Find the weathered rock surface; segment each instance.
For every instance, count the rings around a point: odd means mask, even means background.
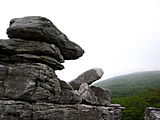
[[[52,104],[39,103],[38,102],[34,108],[35,113],[33,113],[33,117],[38,118],[43,120],[45,118],[51,118],[47,120],[120,120],[121,116],[122,116],[121,109],[115,109],[111,107],[99,107],[87,105],[82,104],[70,105],[55,105],[54,108]],[[44,108],[44,106],[49,109],[42,109],[40,108]],[[49,114],[46,114],[47,113]]]
[[[65,103],[70,104],[81,103],[82,99],[80,95],[76,92],[73,90],[72,86],[67,83],[64,81],[60,81],[61,90],[61,94],[58,102],[59,103],[65,104],[63,103],[67,104]]]
[[[81,99],[80,95],[73,90],[72,86],[64,81],[59,80],[52,69],[46,65],[37,63],[33,64],[29,64],[0,65],[0,72],[1,70],[0,77],[0,119],[3,120],[22,120],[20,119],[27,120],[120,120],[121,118],[123,109],[119,106],[114,107],[112,104],[113,107],[108,106],[108,107],[103,106],[85,105],[81,103],[82,99]],[[87,87],[83,87],[87,90],[91,90],[86,82]]]
[[[14,100],[19,99],[17,100],[33,101],[41,100],[48,101],[53,101],[57,102],[59,99],[61,91],[59,80],[52,69],[49,67],[43,64],[17,64],[15,65],[0,65],[0,84],[1,82],[0,89],[2,90],[0,93],[0,99],[12,99]]]
[[[36,17],[32,16],[32,17],[17,18],[10,21],[10,26],[7,31],[8,35],[11,39],[4,40],[0,40],[0,120],[120,120],[122,115],[124,108],[119,105],[115,104],[110,104],[110,98],[111,94],[109,90],[104,89],[97,87],[89,86],[93,82],[101,78],[103,74],[103,70],[99,68],[92,69],[87,71],[79,76],[74,82],[70,84],[64,81],[58,79],[55,73],[55,70],[59,70],[65,68],[60,64],[66,59],[76,59],[83,55],[84,52],[82,48],[73,42],[68,39],[67,36],[57,29],[48,19],[41,17]],[[80,89],[77,91],[78,87]]]
[[[66,82],[62,80],[60,80],[60,85],[62,90],[74,90],[72,86]]]
[[[91,84],[102,77],[103,73],[104,73],[102,69],[100,68],[94,68],[92,69],[91,69],[85,72],[80,75],[75,79],[69,82],[70,85],[76,90],[80,89],[79,88],[82,83],[87,83],[89,86]]]
[[[29,54],[15,54],[17,55],[13,55],[7,56],[9,55],[5,56],[7,55],[0,55],[0,62],[13,64],[20,63],[40,63],[45,64],[49,66],[54,70],[61,70],[65,67],[63,65],[53,58],[46,56],[40,56]]]
[[[32,118],[33,109],[32,105],[27,102],[20,101],[8,100],[0,100],[0,120],[32,120],[33,116]]]
[[[46,120],[120,120],[122,115],[121,109],[116,109],[113,107],[99,107],[81,104],[69,105],[61,105],[50,103],[42,102],[38,102],[34,104],[31,104],[27,102],[18,101],[8,100],[0,100],[0,119],[3,120]]]
[[[67,36],[59,30],[58,29],[51,21],[46,18],[38,16],[27,16],[29,17],[17,18],[13,19],[10,21],[10,25],[8,29],[7,28],[7,33],[9,38],[19,38],[29,40],[33,40],[46,42],[51,44],[55,44],[60,50],[62,55],[63,55],[64,59],[68,60],[72,59],[76,59],[80,57],[84,54],[84,51],[80,46],[73,42],[69,40]]]
[[[82,83],[78,91],[78,92],[82,98],[82,103],[87,104],[94,105],[98,105],[99,103],[98,104],[98,99],[95,95],[95,94],[91,89],[87,83]]]
[[[160,108],[147,107],[145,111],[145,120],[160,120]]]
[[[98,87],[92,86],[91,87],[86,83],[82,83],[78,91],[79,95],[80,94],[82,98],[82,103],[90,104],[95,105],[106,106],[110,106],[111,93],[110,90]]]
[[[22,54],[29,54],[41,56],[46,56],[51,57],[55,59],[59,62],[64,62],[63,56],[61,54],[59,49],[53,44],[48,44],[44,42],[30,41],[19,39],[10,39],[4,40],[6,39],[0,39],[0,53],[3,54],[7,55],[11,56],[9,55]]]
[[[48,44],[44,42],[30,41],[28,41],[20,39],[10,39],[4,40],[0,39],[0,62],[13,64],[20,63],[41,63],[45,64],[49,66],[54,70],[60,70],[64,68],[64,66],[59,62],[64,62],[63,56],[61,54],[59,49],[53,44]]]
[[[108,106],[110,106],[111,95],[111,91],[108,89],[100,88],[102,87],[91,86],[91,90],[95,93],[95,95],[98,99],[98,101],[99,105]]]

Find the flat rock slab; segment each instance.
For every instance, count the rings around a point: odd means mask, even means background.
[[[95,68],[91,69],[85,72],[80,75],[75,79],[69,82],[70,85],[76,90],[78,90],[81,84],[83,83],[87,83],[89,85],[96,81],[97,80],[99,80],[102,76],[104,73],[102,69],[100,68]]]
[[[41,56],[46,56],[51,57],[55,59],[59,62],[64,62],[63,56],[61,54],[59,49],[53,44],[48,44],[44,42],[30,41],[19,39],[0,39],[0,54],[8,55],[8,56],[16,54],[29,54]]]
[[[33,105],[26,102],[21,101],[5,100],[0,100],[0,119],[3,120],[46,120],[120,120],[122,116],[122,110],[118,108],[116,109],[113,107],[99,107],[88,105],[81,104],[69,105],[60,105],[51,103],[41,102],[34,103]]]
[[[53,101],[57,102],[59,99],[61,91],[59,80],[52,69],[46,65],[42,64],[17,64],[15,65],[0,65],[0,89],[1,90],[0,95],[0,99],[11,99],[16,100],[35,101],[39,100],[42,101]]]
[[[29,40],[42,41],[47,43],[54,44],[60,49],[62,56],[63,54],[64,59],[68,60],[72,59],[76,59],[80,57],[84,54],[84,51],[80,46],[73,42],[69,40],[67,36],[59,30],[58,29],[51,21],[46,18],[38,16],[27,16],[29,17],[17,18],[13,19],[10,21],[10,25],[8,29],[7,28],[7,33],[9,38],[19,38]]]
[[[12,64],[23,63],[40,63],[45,64],[52,68],[54,70],[60,70],[64,69],[64,66],[56,60],[53,58],[46,56],[40,56],[29,54],[17,54],[13,55],[9,55],[11,56],[5,55],[0,55],[0,62]]]

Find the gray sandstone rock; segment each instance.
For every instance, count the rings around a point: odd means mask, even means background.
[[[54,70],[61,70],[65,67],[63,65],[53,58],[46,56],[40,56],[29,54],[18,54],[14,55],[8,56],[4,55],[0,55],[0,62],[13,64],[20,63],[40,63],[45,64],[52,68]]]
[[[32,105],[27,102],[22,101],[6,100],[0,100],[0,120],[32,120],[33,116],[32,118],[33,109]]]
[[[4,40],[6,39],[0,39],[0,54],[9,55],[7,56],[18,54],[30,54],[40,56],[46,56],[51,57],[55,59],[59,62],[64,62],[63,56],[61,54],[59,49],[53,44],[48,44],[44,42],[30,41],[19,39],[10,39]]]
[[[66,82],[62,80],[60,80],[60,85],[62,90],[74,90],[72,86]]]
[[[116,114],[120,115],[120,116],[117,116],[120,118],[121,115],[120,112],[122,110],[118,110],[117,108],[117,111],[113,108],[111,112],[110,109],[106,107],[99,107],[87,105],[80,104],[72,105],[55,105],[54,108],[52,104],[41,103],[37,103],[36,106],[33,107],[35,112],[33,114],[33,118],[37,118],[33,120],[39,119],[46,120],[120,120],[121,119],[116,118],[114,119],[114,114]],[[42,109],[44,107],[47,109]]]
[[[111,91],[108,89],[103,88],[94,86],[91,86],[91,90],[95,93],[95,95],[98,99],[99,105],[108,106],[110,106],[111,95]]]
[[[58,103],[65,104],[72,104],[81,103],[82,100],[80,96],[77,92],[69,90],[64,90],[66,91],[62,91],[60,95],[60,97],[58,101]]]
[[[99,107],[88,105],[79,104],[71,105],[61,105],[50,103],[42,102],[38,102],[34,104],[31,104],[27,102],[22,101],[6,100],[0,100],[0,119],[3,120],[46,120],[120,120],[122,116],[122,112],[121,109],[116,109],[113,107]]]
[[[78,93],[73,90],[72,86],[67,83],[64,81],[60,80],[61,92],[61,93],[58,103],[66,104],[70,104],[81,103],[82,99]]]
[[[145,111],[145,120],[160,120],[160,108],[148,107],[147,107]]]
[[[29,17],[17,18],[13,19],[10,21],[10,25],[8,29],[7,28],[7,33],[9,38],[19,38],[29,40],[41,41],[46,42],[51,44],[55,44],[60,50],[62,55],[63,55],[64,59],[68,60],[72,59],[76,59],[80,57],[84,54],[84,51],[80,46],[73,42],[68,39],[66,35],[61,32],[51,21],[43,17],[37,16],[27,16]]]
[[[110,90],[98,87],[92,86],[91,87],[86,83],[82,83],[78,91],[78,92],[82,98],[82,103],[93,105],[106,106],[110,106],[111,93]]]
[[[87,83],[82,83],[78,91],[78,92],[82,98],[82,103],[92,105],[99,105],[98,100],[98,99],[95,95],[95,94],[88,85]]]
[[[9,99],[16,100],[35,101],[39,100],[44,101],[53,101],[57,102],[60,96],[61,90],[59,82],[59,80],[52,69],[49,67],[43,64],[25,64],[7,65],[2,65],[1,63],[0,68],[0,84],[1,82],[0,89],[2,90],[0,93],[0,99]]]
[[[103,70],[100,68],[95,68],[91,69],[85,72],[80,75],[75,79],[69,82],[70,85],[76,90],[78,90],[81,84],[83,83],[87,83],[89,86],[91,84],[102,77],[103,73]]]

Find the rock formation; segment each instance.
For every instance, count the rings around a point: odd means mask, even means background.
[[[47,43],[54,44],[58,47],[65,60],[76,59],[82,56],[84,52],[84,51],[80,46],[73,42],[68,39],[68,37],[59,30],[58,29],[51,21],[43,17],[33,16],[30,17],[19,18],[11,19],[9,28],[7,29],[7,33],[9,38],[19,38],[27,40],[42,41]]]
[[[145,120],[160,120],[160,108],[147,107],[145,111]]]
[[[84,54],[84,50],[80,46],[73,42],[69,40],[67,36],[58,29],[51,21],[46,18],[37,16],[29,16],[31,17],[17,18],[10,20],[10,25],[7,31],[8,37],[11,38],[6,40],[4,39],[0,39],[0,120],[68,120],[121,120],[122,112],[124,108],[119,105],[114,104],[110,104],[111,94],[110,90],[105,89],[93,86],[88,86],[93,82],[101,78],[103,74],[103,70],[99,68],[89,70],[81,75],[76,79],[72,82],[68,83],[59,79],[55,73],[55,70],[60,70],[65,67],[61,64],[66,60],[78,59]]]

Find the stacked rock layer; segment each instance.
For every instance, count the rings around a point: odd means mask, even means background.
[[[61,64],[66,60],[72,60],[77,59],[84,54],[84,50],[80,46],[73,42],[69,40],[67,36],[58,29],[51,21],[46,18],[38,16],[28,16],[30,17],[16,18],[11,20],[10,25],[7,31],[8,37],[11,39],[0,39],[0,119],[3,120],[62,120],[119,120],[121,119],[123,107],[120,107],[120,105],[114,105],[110,104],[111,93],[110,90],[105,89],[93,86],[88,86],[93,82],[101,78],[103,74],[103,70],[98,68],[89,70],[83,73],[74,80],[68,83],[59,79],[55,73],[55,70],[61,70],[65,67]]]

